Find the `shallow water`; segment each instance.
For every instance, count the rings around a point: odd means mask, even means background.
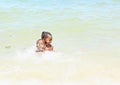
[[[22,85],[20,84],[27,85],[63,85],[120,85],[120,24],[119,26],[120,18],[120,0],[100,0],[102,1],[94,0],[86,0],[88,1],[80,0],[57,0],[59,1],[53,0],[48,1],[38,0],[5,0],[0,2],[0,34],[1,38],[0,39],[0,85]],[[37,39],[39,39],[42,31],[50,31],[53,35],[53,43],[55,51],[53,52],[48,52],[36,54],[35,51],[35,44]]]

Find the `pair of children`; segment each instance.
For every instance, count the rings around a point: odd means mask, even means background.
[[[40,38],[36,43],[37,50],[36,51],[36,52],[40,52],[49,51],[53,51],[53,46],[51,45],[52,39],[52,34],[49,32],[42,32],[41,36],[41,40]]]

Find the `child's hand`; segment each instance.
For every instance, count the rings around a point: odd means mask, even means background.
[[[51,45],[47,46],[46,46],[45,50],[48,51],[53,51],[53,46]]]

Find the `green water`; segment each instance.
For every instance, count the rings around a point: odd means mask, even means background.
[[[1,35],[0,42],[0,85],[22,85],[20,84],[27,85],[63,85],[119,85],[120,83],[120,41],[120,24],[119,26],[120,18],[120,0],[111,0],[107,1],[103,0],[100,1],[96,0],[90,0],[86,1],[82,0],[81,1],[77,0],[53,0],[49,1],[37,0],[5,0],[0,2],[0,37]],[[54,47],[54,52],[48,52],[41,54],[36,54],[35,52],[36,46],[36,42],[40,37],[42,31],[48,31],[52,33],[53,39],[52,43]]]

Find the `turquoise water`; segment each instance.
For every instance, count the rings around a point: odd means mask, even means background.
[[[81,85],[119,85],[120,83],[120,52],[120,24],[119,26],[120,18],[120,1],[118,0],[76,0],[51,0],[47,1],[43,0],[5,0],[0,2],[0,50],[0,84],[3,85],[34,85],[32,84],[39,85]],[[40,54],[37,54],[34,52],[36,48],[35,45],[36,42],[40,37],[42,31],[50,31],[53,35],[53,40],[52,45],[53,43],[55,52],[48,52]]]

